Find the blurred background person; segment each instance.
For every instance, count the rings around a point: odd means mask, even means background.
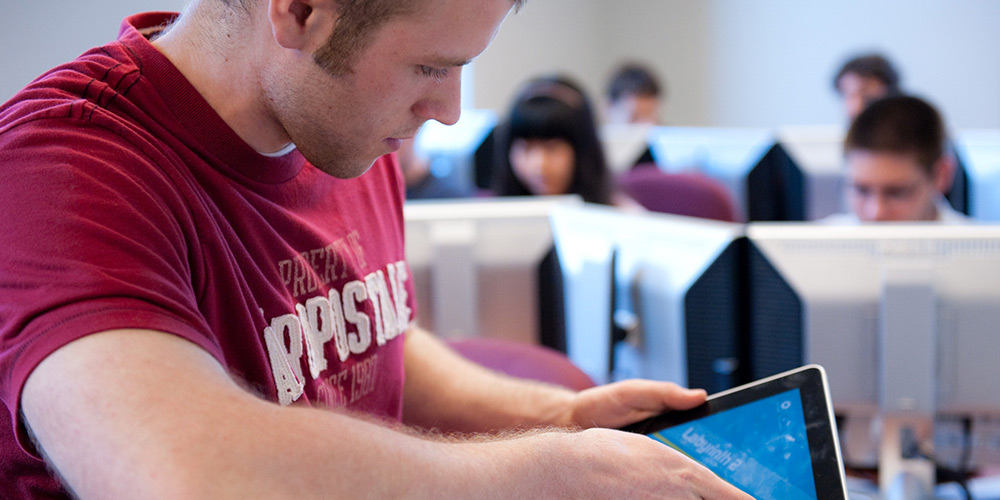
[[[608,168],[597,132],[592,104],[580,86],[567,77],[558,75],[537,78],[528,82],[519,90],[504,120],[496,129],[496,137],[493,192],[499,196],[549,195],[578,194],[587,202],[639,209],[639,205],[615,189],[613,177]]]
[[[953,209],[944,197],[954,178],[956,162],[947,145],[946,128],[941,115],[933,105],[918,97],[895,95],[874,101],[859,114],[850,127],[844,143],[844,156],[846,164],[846,194],[851,213],[834,215],[823,220],[829,223],[847,223],[893,221],[936,221],[953,223],[967,221],[966,217]]]
[[[833,79],[833,86],[841,99],[845,115],[849,121],[854,120],[867,104],[882,97],[901,94],[900,85],[901,78],[899,73],[887,57],[877,53],[871,53],[856,56],[849,59],[840,68]]]
[[[610,76],[605,89],[603,105],[603,121],[598,130],[607,162],[614,173],[621,173],[637,165],[650,164],[655,162],[648,144],[648,134],[651,127],[660,124],[662,107],[666,92],[665,87],[650,66],[637,62],[631,61],[620,64]]]
[[[604,122],[611,124],[644,124],[655,125],[660,123],[661,107],[665,98],[666,90],[652,69],[645,65],[637,62],[626,62],[618,67],[612,74],[608,81],[605,95]]]

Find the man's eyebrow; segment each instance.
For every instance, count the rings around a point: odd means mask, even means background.
[[[427,62],[436,67],[460,67],[465,66],[471,63],[472,59],[462,59],[443,56],[434,56],[427,58]]]

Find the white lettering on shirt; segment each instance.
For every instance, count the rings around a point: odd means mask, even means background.
[[[278,269],[283,283],[292,294],[297,297],[313,293],[321,287],[344,277],[347,271],[348,259],[352,259],[357,266],[363,270],[366,266],[366,260],[363,248],[360,244],[360,236],[355,230],[345,236],[324,247],[300,253],[291,259],[286,259],[278,262]]]
[[[326,295],[316,295],[294,305],[296,311],[274,317],[263,333],[280,404],[285,405],[292,403],[304,394],[305,380],[303,361],[307,364],[309,377],[317,383],[317,397],[324,403],[334,405],[352,403],[374,391],[378,375],[374,355],[334,374],[323,375],[329,367],[328,355],[335,355],[337,363],[367,353],[373,344],[381,346],[402,334],[408,326],[412,312],[407,305],[406,283],[409,278],[405,262],[399,261],[369,274],[362,280],[348,281],[340,290],[330,289]],[[286,286],[296,296],[299,292],[320,289],[320,284],[335,274],[337,260],[326,255],[327,249],[351,247],[354,240],[349,237],[346,242],[339,240],[319,251],[302,252],[297,258],[278,262]],[[355,258],[363,259],[359,251],[354,251]],[[334,349],[327,349],[332,341]]]
[[[294,364],[289,361],[290,357],[284,346],[284,342],[278,338],[273,327],[269,326],[264,329],[264,337],[275,382],[278,397],[280,405],[287,405],[299,398],[303,394],[304,384],[303,378],[296,377],[293,368]]]

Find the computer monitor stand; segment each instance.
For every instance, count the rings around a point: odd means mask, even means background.
[[[932,439],[935,409],[937,340],[936,329],[936,299],[932,269],[928,262],[918,258],[894,262],[884,267],[882,279],[879,370],[880,394],[879,406],[882,420],[882,427],[879,463],[879,487],[883,500],[929,500],[933,498],[935,479],[935,467],[933,461],[921,452],[921,443]]]
[[[920,441],[931,435],[932,419],[899,417],[887,417],[882,419],[882,432],[879,463],[879,488],[883,500],[932,500],[935,483],[935,464],[920,452]]]

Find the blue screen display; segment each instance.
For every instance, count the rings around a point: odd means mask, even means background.
[[[678,450],[703,464],[722,478],[760,500],[780,500],[817,499],[799,389],[795,389],[648,435]]]

